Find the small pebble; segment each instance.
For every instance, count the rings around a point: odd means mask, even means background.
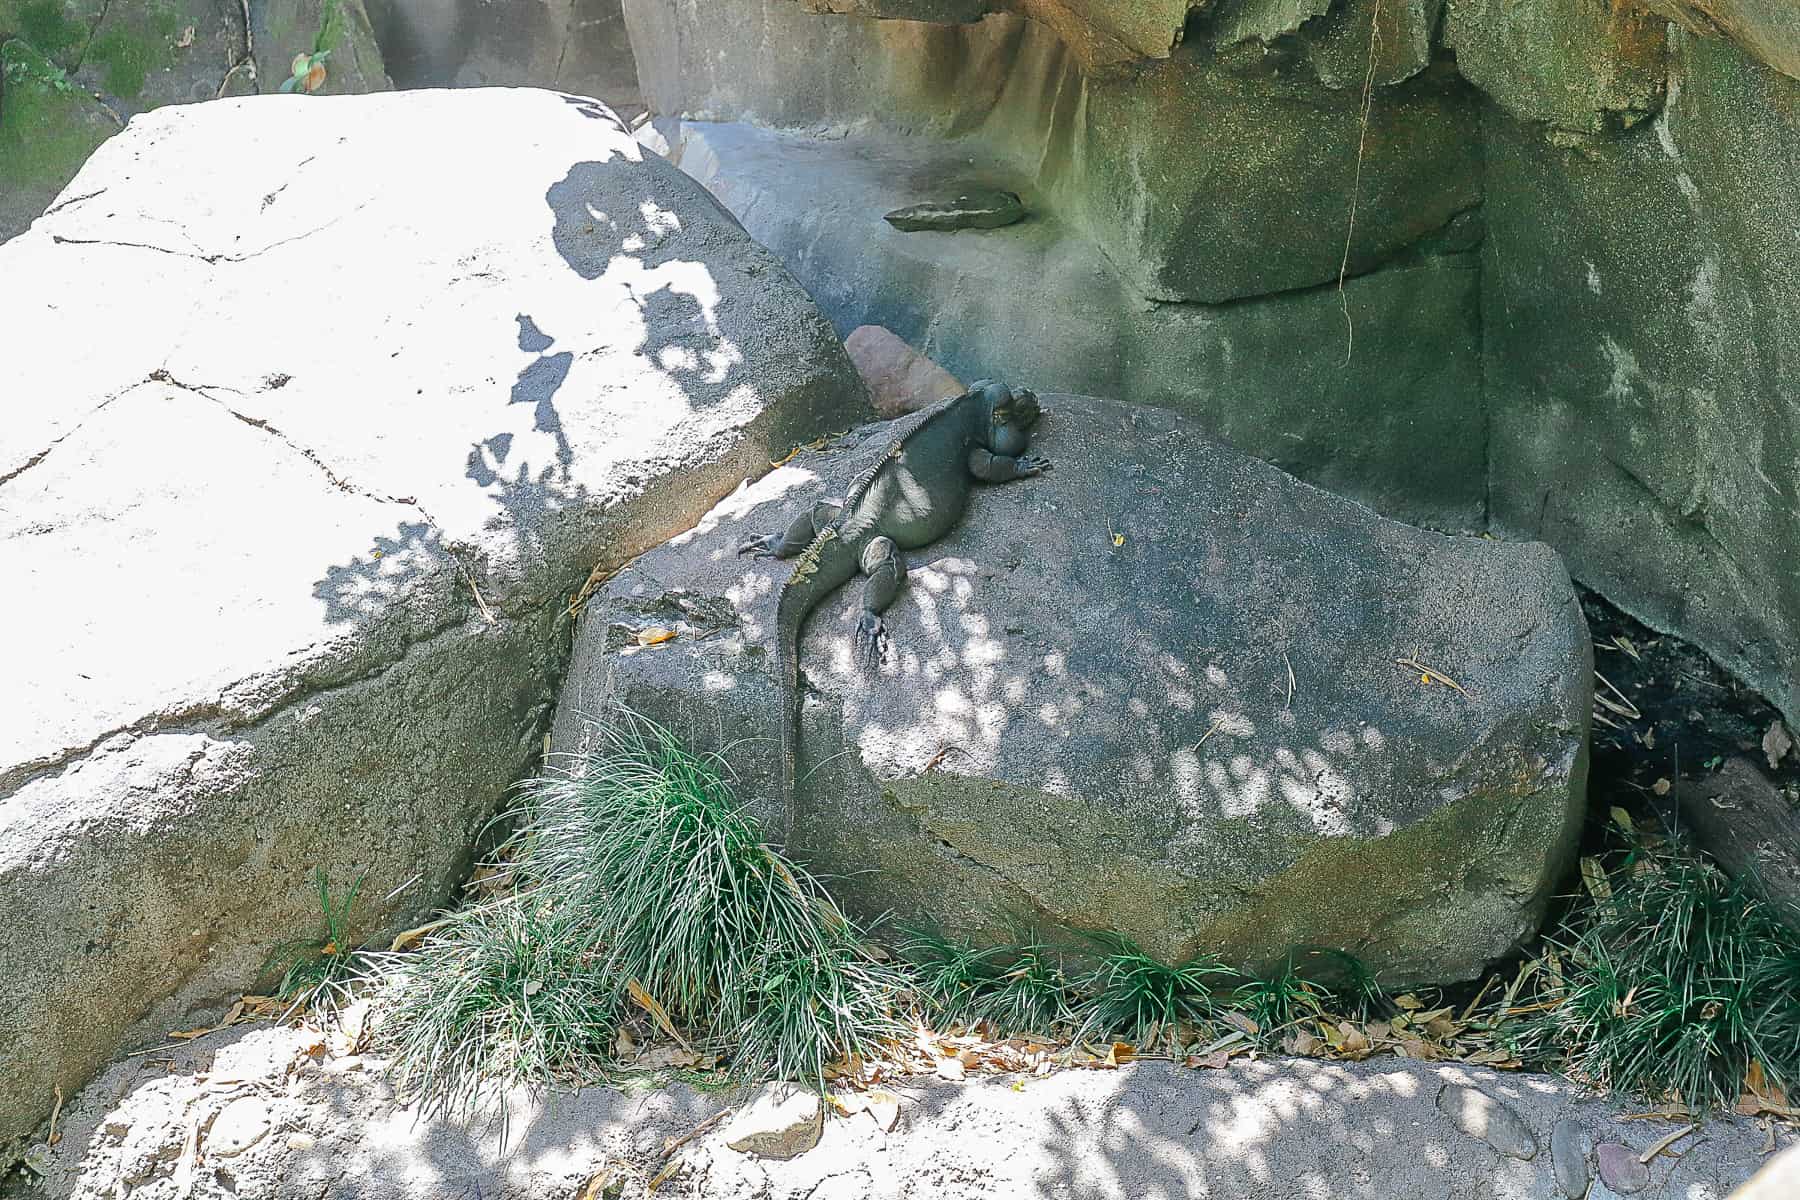
[[[1581,1200],[1587,1194],[1591,1178],[1587,1160],[1587,1137],[1580,1124],[1571,1118],[1565,1117],[1555,1122],[1551,1137],[1551,1147],[1553,1170],[1557,1186],[1562,1195],[1573,1200]]]
[[[1535,1137],[1515,1111],[1503,1102],[1478,1089],[1461,1086],[1446,1086],[1437,1096],[1436,1107],[1464,1133],[1485,1142],[1501,1154],[1526,1161],[1535,1157],[1538,1147]]]
[[[288,1148],[294,1150],[305,1150],[312,1149],[317,1143],[317,1139],[312,1135],[302,1132],[297,1132],[289,1135],[286,1142]]]
[[[1609,1188],[1618,1193],[1630,1194],[1642,1191],[1649,1184],[1649,1168],[1639,1160],[1639,1152],[1622,1143],[1604,1143],[1597,1147],[1598,1168],[1601,1179]]]

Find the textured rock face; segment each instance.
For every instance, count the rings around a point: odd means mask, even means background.
[[[993,375],[1023,379],[1042,389],[1110,393],[1188,413],[1237,448],[1396,516],[1458,530],[1481,526],[1487,493],[1480,394],[1479,279],[1471,252],[1430,254],[1348,282],[1342,295],[1329,286],[1223,306],[1143,303],[1090,242],[1048,214],[990,233],[908,234],[890,229],[880,214],[921,189],[983,184],[1020,189],[1027,184],[1005,166],[973,166],[954,148],[869,136],[850,143],[721,124],[659,123],[669,155],[743,219],[752,236],[784,257],[843,333],[865,324],[885,325],[965,380]]]
[[[979,492],[964,523],[944,541],[912,555],[910,583],[888,616],[894,647],[879,679],[860,683],[849,662],[858,591],[851,586],[816,612],[801,646],[806,681],[795,848],[866,913],[925,915],[978,936],[1002,934],[1011,915],[1065,930],[1119,930],[1168,960],[1215,949],[1239,964],[1266,967],[1300,944],[1349,950],[1392,982],[1468,977],[1534,931],[1550,886],[1567,860],[1583,800],[1590,664],[1585,628],[1563,567],[1546,547],[1434,535],[1387,521],[1222,447],[1173,414],[1076,397],[1046,396],[1048,415],[1033,448],[1056,462],[1049,476]],[[730,744],[741,796],[776,829],[774,747],[780,713],[771,643],[776,590],[789,568],[735,557],[741,539],[777,528],[885,448],[878,430],[850,453],[806,456],[717,507],[694,532],[635,561],[588,604],[555,729],[558,748],[574,751],[609,694],[662,719],[704,748]],[[675,641],[639,651],[636,633],[652,625],[679,630]],[[1420,677],[1443,671],[1458,688]]]
[[[601,99],[627,117],[640,110],[635,68],[618,0],[507,0],[501,4],[477,0],[370,0],[371,17],[397,87],[528,85],[565,89]]]
[[[1791,397],[1800,372],[1800,198],[1800,83],[1751,62],[1722,41],[1679,35],[1670,55],[1670,99],[1665,112],[1621,140],[1564,149],[1498,116],[1489,122],[1489,242],[1484,261],[1487,392],[1493,416],[1492,491],[1495,527],[1557,544],[1576,575],[1649,624],[1695,641],[1796,720],[1800,707],[1800,416]]]
[[[1449,0],[1444,39],[1456,52],[1459,71],[1517,119],[1594,134],[1635,123],[1656,110],[1663,96],[1664,19],[1629,6],[1571,0]]]
[[[1721,32],[1761,61],[1795,78],[1800,78],[1800,9],[1787,0],[1636,0],[1643,9],[1665,15],[1698,33]]]
[[[23,1133],[128,1038],[201,1024],[207,1006],[252,983],[270,945],[317,928],[312,871],[326,867],[340,890],[362,875],[358,938],[431,910],[464,867],[472,838],[507,785],[534,760],[566,651],[563,614],[585,577],[687,527],[731,487],[821,428],[844,428],[865,412],[863,389],[835,336],[793,279],[693,182],[638,147],[599,105],[550,93],[488,90],[300,100],[264,98],[158,110],[100,149],[50,216],[0,250],[9,392],[0,438],[0,575],[11,582],[0,706],[0,1007],[0,1142]],[[416,147],[455,143],[461,155],[421,156]]]
[[[1473,97],[1448,71],[1424,74],[1370,107],[1366,131],[1358,95],[1277,66],[1263,53],[1220,55],[1203,46],[1121,77],[1084,75],[1078,57],[1040,22],[994,16],[975,26],[929,26],[901,22],[808,17],[784,0],[626,0],[646,101],[659,114],[710,120],[740,120],[799,129],[867,123],[917,130],[920,125],[960,137],[965,158],[1006,163],[1022,180],[1029,209],[1050,208],[1100,248],[1139,299],[1217,303],[1335,282],[1346,267],[1359,274],[1437,235],[1479,201],[1479,131]],[[851,80],[816,70],[819,61],[853,61],[868,67]],[[1359,198],[1351,231],[1352,183]]]

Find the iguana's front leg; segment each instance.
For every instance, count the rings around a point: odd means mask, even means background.
[[[861,568],[867,578],[862,593],[863,612],[859,616],[853,641],[854,656],[858,669],[865,674],[873,674],[878,670],[888,639],[885,625],[880,615],[893,603],[905,574],[904,562],[893,539],[880,535],[869,542],[861,557]]]
[[[830,501],[820,501],[794,519],[784,532],[772,533],[744,543],[736,550],[739,555],[750,553],[759,557],[794,558],[809,546],[820,531],[836,519],[841,510],[841,505]]]
[[[997,483],[1035,476],[1051,468],[1050,459],[1034,456],[1009,456],[995,454],[983,447],[977,447],[970,452],[968,463],[969,472],[976,479],[984,482]]]

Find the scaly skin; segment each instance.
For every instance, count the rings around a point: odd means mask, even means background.
[[[961,395],[943,400],[915,415],[876,464],[854,479],[842,505],[819,503],[784,531],[745,544],[739,551],[794,559],[795,566],[778,599],[775,634],[784,707],[781,734],[781,785],[785,816],[784,840],[791,840],[795,806],[799,707],[798,651],[801,630],[808,615],[826,596],[860,572],[868,577],[854,642],[858,666],[871,674],[878,665],[888,637],[880,615],[893,601],[906,571],[900,551],[923,547],[943,537],[962,517],[976,481],[1001,482],[1037,475],[1050,467],[1048,460],[1022,455],[1039,415],[1036,395],[1023,388],[1016,394],[1002,384],[982,380]]]

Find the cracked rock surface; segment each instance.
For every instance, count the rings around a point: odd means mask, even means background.
[[[314,868],[327,868],[339,892],[363,875],[357,938],[405,924],[442,900],[503,789],[534,763],[567,650],[565,611],[585,578],[687,528],[714,502],[820,428],[842,428],[867,411],[865,391],[828,325],[793,279],[695,184],[633,142],[603,106],[558,94],[497,89],[336,98],[252,98],[155,111],[104,145],[32,231],[0,247],[9,403],[0,431],[0,577],[8,582],[8,617],[0,645],[0,920],[0,1146],[24,1134],[123,1044],[192,1025],[254,979],[271,946],[317,929]]]
[[[1240,967],[1274,969],[1295,946],[1351,952],[1389,984],[1468,978],[1536,932],[1549,892],[1571,855],[1584,799],[1591,678],[1589,639],[1563,564],[1547,546],[1440,535],[1387,520],[1223,446],[1175,413],[1052,393],[1031,449],[1056,464],[1046,476],[976,491],[963,522],[942,541],[909,554],[910,579],[886,617],[892,645],[877,679],[859,678],[850,655],[861,587],[852,582],[815,610],[800,647],[805,680],[793,849],[864,917],[890,912],[984,939],[1005,939],[1015,918],[1064,934],[1117,930],[1169,963],[1211,951]],[[741,541],[777,529],[884,453],[892,432],[878,426],[838,452],[807,453],[716,507],[694,531],[635,560],[587,606],[556,723],[557,749],[581,746],[584,718],[612,692],[708,749],[728,747],[740,794],[775,829],[785,825],[775,776],[780,702],[774,632],[777,592],[791,565],[736,557]],[[636,634],[652,626],[679,631],[673,642],[640,649]]]

